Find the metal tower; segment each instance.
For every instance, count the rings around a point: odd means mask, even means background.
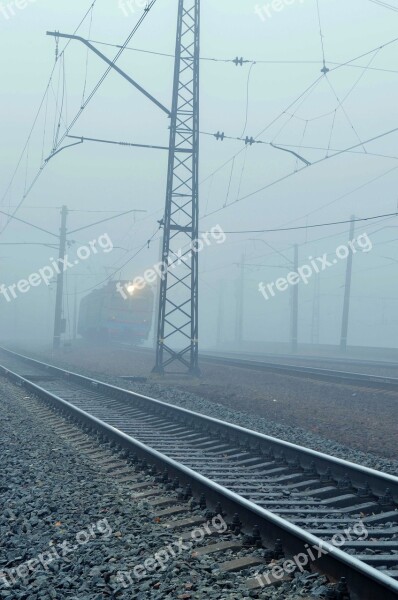
[[[156,348],[156,363],[153,372],[163,374],[169,364],[176,363],[188,369],[189,374],[198,375],[198,252],[199,248],[198,235],[198,170],[199,148],[199,57],[200,35],[200,0],[179,0],[174,74],[166,200],[165,212],[162,224],[164,230],[162,258],[163,264],[163,275],[160,286],[158,329]]]
[[[178,0],[178,12],[172,106],[171,111],[155,98],[115,64],[120,51],[112,62],[87,40],[79,36],[47,31],[50,36],[80,41],[136,88],[170,117],[170,140],[168,148],[136,144],[141,147],[167,149],[169,153],[165,214],[161,224],[164,230],[162,255],[163,271],[160,287],[158,321],[156,345],[156,364],[153,371],[162,374],[167,366],[176,361],[191,373],[198,376],[198,251],[202,242],[198,240],[198,170],[199,148],[199,78],[200,0]],[[147,14],[155,2],[151,2],[143,13]],[[125,47],[136,31],[135,27],[126,42]]]

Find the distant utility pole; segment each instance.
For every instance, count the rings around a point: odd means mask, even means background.
[[[320,337],[320,275],[319,273],[315,279],[314,293],[313,300],[312,318],[311,327],[311,343],[319,345]]]
[[[153,332],[154,330],[153,337],[153,347],[156,351],[157,347],[158,340],[159,318],[159,311],[160,289],[160,280],[158,280],[156,286],[156,296],[155,300],[156,300],[154,307],[154,325]],[[163,240],[160,236],[159,243],[159,263],[162,263],[163,249]]]
[[[66,226],[68,210],[66,206],[62,206],[61,213],[61,219],[59,251],[59,261],[60,271],[57,276],[56,298],[54,327],[53,348],[60,349],[61,335],[63,332],[62,313],[63,293],[64,270],[63,267],[63,261],[65,257],[66,247],[66,235],[67,231]]]
[[[225,282],[222,280],[219,292],[218,316],[217,323],[217,347],[221,346],[223,340],[224,320],[224,309],[225,311],[224,302],[224,297],[225,293],[224,290]]]
[[[73,341],[76,341],[77,337],[77,322],[78,316],[77,318],[78,313],[77,304],[77,285],[75,281],[74,290],[74,303],[73,324]]]
[[[243,254],[239,265],[240,269],[240,275],[237,281],[237,288],[236,292],[237,296],[236,311],[235,340],[239,347],[243,341],[243,325],[244,303],[245,274],[245,267],[246,259],[245,254]]]
[[[298,319],[299,293],[298,284],[292,286],[292,303],[291,326],[291,349],[292,353],[296,353],[298,348]],[[296,274],[298,270],[299,255],[298,250],[298,244],[294,244],[294,251],[293,270]]]
[[[347,258],[347,262],[345,286],[342,323],[340,346],[341,352],[346,352],[347,348],[347,343],[349,320],[352,275],[353,256],[353,252],[350,251]],[[355,216],[351,216],[349,239],[351,242],[354,238],[355,232]]]

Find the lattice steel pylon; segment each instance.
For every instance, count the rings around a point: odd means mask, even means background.
[[[201,246],[198,237],[198,216],[199,108],[200,4],[200,0],[179,0],[173,91],[170,131],[170,139],[166,202],[163,224],[163,249],[162,253],[163,273],[160,284],[158,324],[158,332],[156,346],[156,362],[153,373],[164,374],[166,368],[173,363],[177,363],[193,375],[199,375],[198,358],[198,252]]]

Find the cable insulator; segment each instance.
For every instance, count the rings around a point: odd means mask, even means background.
[[[56,43],[55,52],[55,62],[57,62],[59,55],[59,38],[57,35],[55,38],[55,45]]]
[[[244,60],[243,57],[236,57],[233,61],[233,63],[237,66],[241,66],[242,68]]]
[[[221,140],[219,141],[224,141],[225,135],[225,133],[224,132],[220,132],[218,131],[214,136],[218,141]]]
[[[254,144],[255,143],[255,139],[252,137],[248,138],[250,137],[246,136],[245,141],[245,145],[250,145],[250,146]]]

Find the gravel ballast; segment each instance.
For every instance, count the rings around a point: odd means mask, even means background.
[[[128,483],[121,484],[104,476],[94,461],[78,454],[76,448],[46,426],[39,410],[42,404],[26,395],[25,391],[0,378],[0,448],[2,456],[0,518],[0,537],[2,541],[0,552],[0,597],[9,600],[46,600],[50,599],[99,600],[111,598],[198,599],[236,600],[247,597],[292,600],[318,597],[326,581],[323,577],[299,572],[292,582],[283,582],[279,588],[265,588],[257,592],[248,590],[245,584],[247,577],[256,573],[223,574],[218,568],[214,556],[194,557],[189,551],[169,561],[164,572],[151,574],[125,588],[118,576],[119,571],[129,571],[175,539],[158,524],[150,507],[145,501],[134,502]],[[93,440],[100,450],[108,447]]]
[[[147,383],[133,383],[117,375],[148,375],[153,364],[153,356],[149,351],[80,345],[56,354],[24,350],[27,354],[82,374],[216,418],[356,463],[398,476],[396,412],[398,400],[398,394],[378,395],[378,391],[358,390],[351,386],[308,381],[269,373],[265,374],[222,366],[204,366],[203,378],[198,381],[166,378],[155,382],[149,378]],[[24,352],[19,347],[16,351]]]

